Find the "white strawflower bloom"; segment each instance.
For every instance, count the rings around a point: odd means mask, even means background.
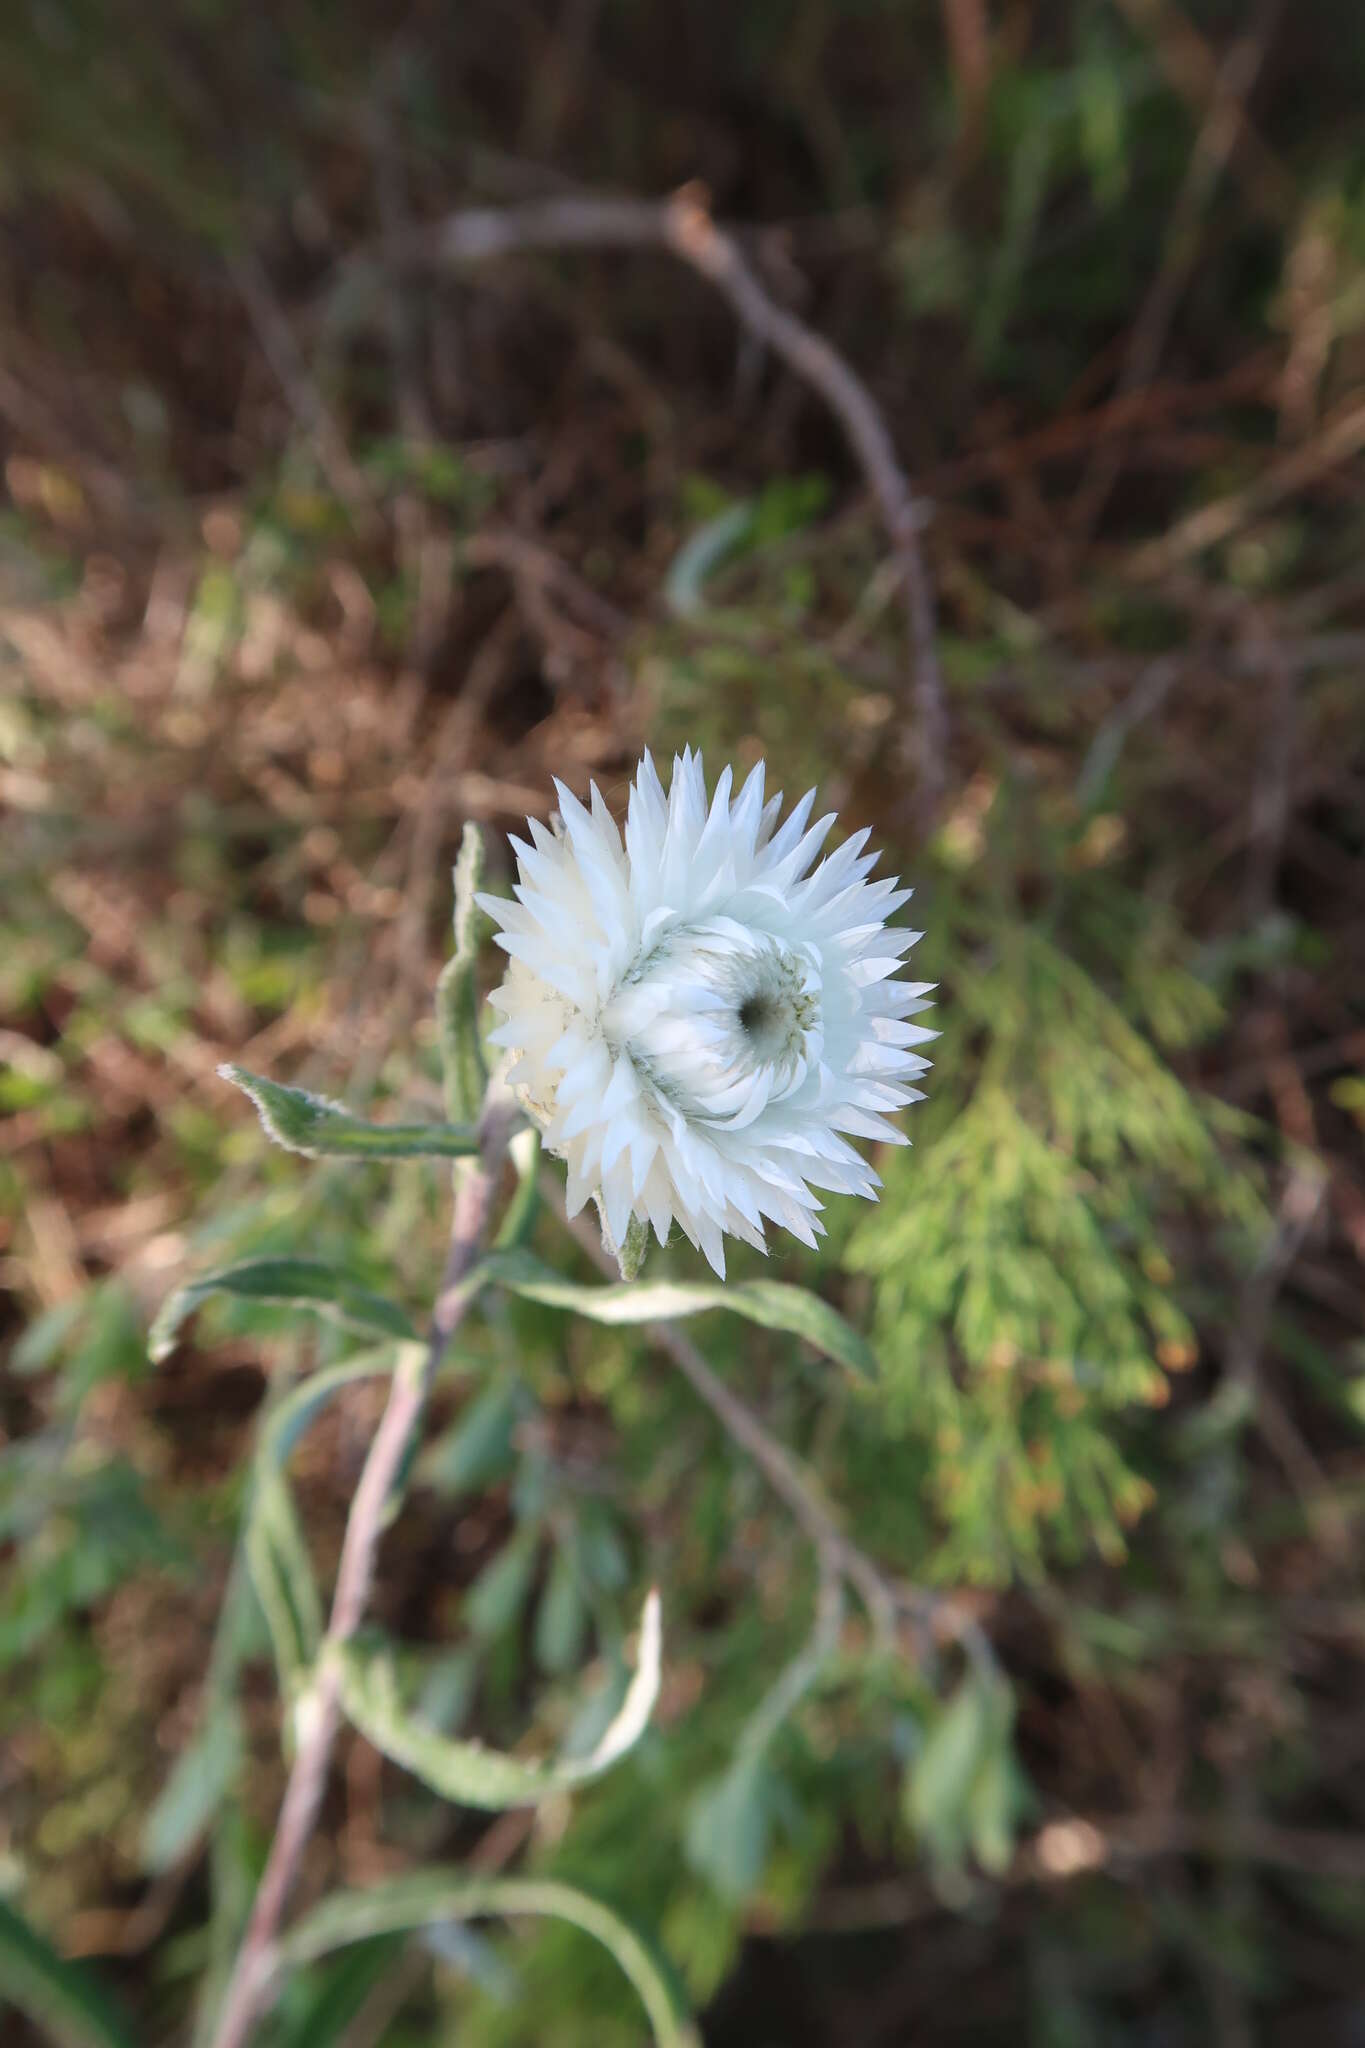
[[[764,1217],[812,1244],[821,1228],[817,1188],[874,1197],[880,1179],[842,1134],[906,1143],[885,1115],[922,1095],[910,1082],[929,1064],[913,1047],[936,1034],[908,1020],[926,1007],[927,985],[894,979],[918,933],[885,925],[912,892],[866,879],[878,856],[861,852],[869,833],[862,830],[811,871],[834,814],[807,825],[815,793],[809,792],[779,828],[780,794],[765,804],[761,762],[732,801],[728,766],[708,808],[701,756],[688,750],[675,763],[667,797],[647,752],[630,792],[624,843],[594,784],[589,811],[556,781],[560,815],[553,830],[529,820],[532,843],[512,839],[519,866],[514,902],[483,896],[511,965],[492,1002],[503,1018],[491,1038],[515,1054],[508,1076],[554,1152],[567,1160],[569,1212],[598,1197],[609,1237],[619,1250],[634,1216],[664,1243],[674,1219],[723,1278],[726,1231],[763,1250]]]

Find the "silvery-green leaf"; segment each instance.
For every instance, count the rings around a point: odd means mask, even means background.
[[[573,1887],[550,1880],[507,1878],[471,1879],[460,1871],[437,1868],[388,1880],[359,1891],[336,1893],[307,1915],[280,1943],[279,1956],[285,1967],[306,1963],[336,1948],[386,1932],[426,1928],[493,1915],[553,1917],[582,1928],[609,1950],[636,1990],[648,2016],[657,2048],[700,2048],[699,2036],[685,2016],[667,1975],[642,1938],[608,1906]]]
[[[508,1146],[508,1152],[517,1176],[516,1189],[496,1233],[494,1245],[497,1250],[513,1249],[523,1244],[530,1233],[539,1205],[539,1183],[540,1137],[534,1126],[526,1125],[512,1133]]]
[[[513,1441],[516,1428],[531,1400],[522,1381],[511,1373],[503,1373],[484,1389],[422,1456],[417,1467],[421,1482],[452,1498],[507,1474],[513,1466]]]
[[[235,1778],[243,1757],[241,1721],[234,1703],[224,1701],[217,1704],[192,1742],[179,1755],[168,1779],[147,1817],[142,1836],[142,1863],[153,1874],[166,1873],[200,1839]]]
[[[219,1293],[242,1301],[302,1308],[367,1332],[410,1341],[416,1334],[408,1315],[399,1306],[359,1284],[345,1270],[319,1260],[284,1256],[253,1259],[209,1273],[179,1289],[166,1299],[154,1322],[148,1341],[149,1356],[159,1364],[173,1351],[182,1325],[208,1297]]]
[[[648,1226],[632,1213],[627,1228],[625,1237],[620,1246],[615,1249],[622,1280],[629,1283],[637,1278],[642,1267],[649,1240]]]
[[[537,1604],[533,1641],[534,1654],[541,1669],[550,1674],[562,1674],[572,1669],[580,1659],[589,1617],[575,1561],[568,1547],[562,1543],[556,1550],[545,1587]]]
[[[483,1104],[487,1075],[479,1029],[476,965],[483,915],[474,900],[483,880],[484,852],[481,831],[472,821],[466,823],[454,874],[454,952],[439,978],[436,995],[436,1018],[442,1059],[446,1112],[453,1122],[476,1124]]]
[[[971,1847],[989,1867],[1009,1856],[1011,1826],[1018,1807],[1020,1782],[1014,1770],[1010,1746],[1014,1701],[1007,1681],[997,1671],[970,1669],[932,1727],[910,1769],[904,1793],[905,1818],[934,1856],[944,1863],[957,1863]]]
[[[306,1546],[288,1486],[277,1472],[258,1472],[244,1535],[244,1550],[251,1582],[267,1627],[283,1693],[287,1699],[295,1694],[315,1656],[322,1634],[321,1603]]]
[[[864,1381],[876,1377],[877,1362],[867,1340],[822,1299],[800,1287],[764,1280],[729,1283],[715,1281],[658,1281],[595,1285],[567,1281],[528,1253],[493,1251],[482,1264],[483,1277],[526,1299],[569,1310],[605,1324],[629,1325],[681,1319],[709,1310],[727,1310],[757,1324],[798,1336]]]
[[[689,1811],[685,1841],[687,1861],[724,1898],[737,1903],[750,1895],[763,1875],[771,1840],[774,1802],[772,1777],[761,1761],[745,1759],[704,1785],[693,1798]]]
[[[377,1748],[421,1778],[444,1798],[488,1811],[538,1803],[550,1793],[582,1784],[603,1773],[635,1744],[645,1729],[658,1694],[661,1662],[660,1604],[657,1592],[651,1592],[643,1610],[637,1666],[618,1711],[590,1755],[537,1762],[490,1751],[478,1744],[450,1740],[415,1720],[401,1704],[392,1657],[387,1653],[369,1653],[353,1643],[334,1650],[342,1707],[348,1718]]]
[[[694,618],[705,610],[705,583],[724,561],[752,538],[757,523],[758,507],[754,501],[744,500],[731,505],[699,527],[684,544],[669,567],[664,584],[665,602],[674,617]]]
[[[243,1542],[251,1582],[267,1624],[283,1692],[287,1699],[295,1695],[315,1657],[322,1635],[321,1604],[308,1552],[286,1476],[286,1464],[294,1445],[319,1411],[333,1396],[356,1382],[395,1371],[405,1347],[386,1345],[309,1376],[280,1400],[266,1416],[256,1454]]]
[[[499,1550],[465,1594],[463,1615],[473,1636],[490,1642],[507,1633],[517,1623],[529,1591],[535,1568],[539,1532],[533,1521],[522,1517],[522,1525],[511,1539]]]
[[[388,1160],[419,1157],[461,1157],[478,1153],[478,1134],[472,1123],[371,1123],[353,1115],[343,1105],[309,1091],[280,1084],[228,1063],[219,1068],[219,1075],[245,1092],[255,1105],[267,1134],[282,1147],[312,1157],[347,1157],[364,1160]]]
[[[512,2004],[522,1989],[521,1979],[506,1959],[488,1940],[464,1924],[447,1922],[426,1928],[419,1937],[420,1942],[435,1959],[474,1984],[497,2004],[505,2008]]]

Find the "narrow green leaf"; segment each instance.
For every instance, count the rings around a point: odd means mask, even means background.
[[[566,1544],[561,1544],[556,1551],[545,1588],[537,1605],[533,1642],[536,1661],[542,1670],[553,1675],[565,1674],[576,1665],[581,1657],[589,1616],[575,1560]]]
[[[321,1603],[306,1546],[289,1490],[280,1475],[260,1473],[257,1478],[244,1537],[244,1551],[252,1585],[266,1623],[284,1698],[292,1699],[310,1667],[321,1638]]]
[[[772,1834],[774,1795],[772,1776],[760,1760],[747,1759],[734,1763],[725,1773],[705,1784],[695,1795],[689,1808],[685,1840],[687,1862],[724,1898],[736,1904],[747,1898],[758,1884],[767,1861]]]
[[[393,1373],[405,1355],[406,1346],[385,1344],[365,1350],[335,1366],[316,1372],[303,1379],[272,1407],[264,1421],[257,1459],[263,1465],[280,1472],[295,1446],[316,1415],[336,1394],[357,1381]]]
[[[971,1669],[933,1725],[909,1773],[904,1796],[905,1818],[934,1856],[944,1863],[957,1863],[971,1846],[989,1869],[1012,1849],[1011,1825],[1017,1801],[1017,1780],[1012,1767],[1009,1741],[1014,1705],[1008,1684],[996,1671]]]
[[[242,1735],[240,1717],[234,1704],[224,1701],[211,1713],[192,1742],[181,1752],[145,1823],[142,1840],[143,1867],[155,1874],[162,1874],[176,1864],[201,1838],[234,1781],[242,1760]]]
[[[660,1603],[657,1592],[650,1592],[643,1611],[637,1667],[618,1711],[590,1755],[544,1761],[525,1760],[444,1737],[414,1719],[402,1706],[391,1654],[367,1654],[352,1643],[335,1650],[342,1706],[348,1718],[377,1748],[424,1780],[444,1798],[488,1811],[538,1803],[548,1794],[582,1784],[602,1774],[635,1744],[647,1725],[658,1695],[661,1661]]]
[[[1007,1869],[1014,1855],[1020,1802],[1018,1776],[1007,1747],[1000,1745],[990,1751],[983,1762],[971,1790],[968,1813],[969,1829],[972,1851],[984,1870],[998,1877]]]
[[[287,2012],[276,2016],[271,2048],[344,2048],[348,2037],[353,2040],[356,2019],[376,1986],[393,1971],[404,1943],[399,1935],[389,1935],[370,1942],[356,1944],[312,1973],[315,1981],[295,1984]]]
[[[345,1271],[322,1261],[284,1256],[254,1259],[204,1275],[169,1296],[156,1317],[147,1343],[151,1360],[160,1363],[173,1351],[183,1324],[210,1295],[223,1294],[242,1300],[298,1307],[363,1330],[409,1341],[417,1335],[406,1312],[389,1300],[360,1285]]]
[[[649,1227],[635,1215],[631,1214],[623,1243],[615,1250],[621,1277],[624,1282],[632,1282],[636,1280],[642,1267],[649,1240]]]
[[[209,1917],[202,1938],[203,1969],[196,1988],[191,2048],[210,2048],[216,2036],[218,2020],[260,1876],[260,1851],[255,1832],[241,1805],[228,1801],[220,1810],[209,1841]]]
[[[759,511],[755,501],[744,500],[730,505],[697,529],[686,541],[669,567],[664,584],[665,603],[676,618],[694,618],[706,609],[705,583],[727,558],[746,544],[753,536]]]
[[[526,1125],[513,1133],[508,1146],[509,1155],[517,1176],[517,1184],[494,1240],[494,1246],[498,1251],[520,1247],[529,1236],[539,1207],[539,1176],[540,1144],[539,1133],[533,1125]]]
[[[8,1363],[11,1371],[20,1376],[36,1375],[55,1364],[79,1321],[87,1312],[87,1296],[83,1291],[47,1309],[34,1318],[10,1350]]]
[[[464,1600],[464,1617],[473,1636],[489,1643],[508,1633],[517,1623],[525,1603],[535,1569],[539,1532],[534,1522],[524,1520],[514,1536],[496,1554],[469,1589]]]
[[[930,1731],[912,1767],[905,1790],[905,1816],[914,1830],[935,1852],[950,1860],[965,1839],[967,1800],[990,1735],[984,1691],[969,1677],[960,1687]]]
[[[279,1145],[310,1157],[341,1156],[375,1161],[419,1157],[460,1157],[478,1153],[478,1134],[471,1123],[374,1124],[354,1116],[340,1104],[306,1090],[285,1086],[228,1063],[218,1069],[220,1075],[251,1097],[267,1134]]]
[[[254,1464],[252,1489],[243,1541],[251,1581],[266,1622],[284,1697],[292,1700],[316,1656],[322,1633],[321,1603],[305,1541],[286,1476],[286,1463],[295,1443],[323,1406],[336,1394],[357,1381],[395,1371],[406,1348],[388,1345],[369,1350],[332,1368],[314,1374],[295,1387],[272,1408],[264,1422]]]
[[[514,1466],[513,1436],[531,1401],[523,1382],[510,1372],[499,1376],[468,1405],[452,1428],[443,1433],[421,1458],[417,1468],[421,1482],[451,1498],[505,1476]]]
[[[336,1948],[386,1932],[424,1928],[493,1915],[553,1917],[579,1927],[606,1947],[637,1991],[659,2048],[700,2048],[699,2036],[684,2014],[666,1972],[639,1934],[604,1903],[570,1886],[548,1880],[492,1878],[471,1880],[459,1871],[438,1868],[393,1879],[360,1891],[336,1893],[307,1915],[279,1946],[278,1957],[286,1967],[304,1964]]]
[[[63,2048],[135,2048],[135,2035],[96,1975],[86,1966],[64,1958],[11,1907],[0,1901],[0,2005],[12,2003]]]
[[[443,1069],[446,1111],[453,1123],[477,1124],[488,1080],[479,1029],[476,963],[484,917],[475,900],[483,881],[484,853],[482,836],[476,823],[466,822],[454,873],[454,952],[437,982],[436,1014]]]
[[[713,1309],[727,1310],[762,1326],[797,1335],[863,1381],[876,1377],[877,1363],[869,1343],[826,1302],[800,1287],[764,1280],[730,1283],[716,1281],[583,1284],[566,1281],[532,1255],[519,1251],[493,1251],[482,1264],[482,1276],[524,1298],[572,1311],[605,1324],[630,1325],[684,1318]]]

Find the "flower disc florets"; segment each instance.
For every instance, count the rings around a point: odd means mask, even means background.
[[[667,797],[647,753],[631,789],[624,843],[594,784],[589,811],[556,781],[561,813],[553,831],[530,820],[531,845],[513,838],[519,868],[514,902],[482,896],[511,964],[491,1002],[504,1018],[491,1037],[515,1054],[508,1077],[543,1130],[548,1148],[567,1159],[570,1214],[598,1196],[609,1236],[621,1247],[632,1216],[650,1224],[663,1244],[674,1219],[722,1277],[726,1231],[763,1250],[763,1219],[773,1220],[812,1245],[821,1226],[816,1188],[874,1196],[880,1180],[843,1134],[907,1142],[885,1116],[922,1094],[908,1082],[929,1064],[913,1047],[935,1035],[908,1020],[926,1007],[927,986],[894,979],[917,933],[885,925],[912,892],[866,879],[875,864],[862,831],[810,871],[834,815],[807,826],[815,792],[808,793],[779,829],[780,795],[764,804],[762,763],[732,801],[730,768],[724,769],[709,809],[700,755],[676,757]]]

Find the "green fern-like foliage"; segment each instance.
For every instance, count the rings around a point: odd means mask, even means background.
[[[876,1330],[892,1424],[925,1431],[935,1443],[931,1488],[946,1535],[936,1563],[945,1575],[989,1580],[1040,1568],[1049,1541],[1072,1553],[1092,1540],[1109,1556],[1122,1554],[1124,1529],[1148,1504],[1149,1486],[1127,1461],[1114,1427],[1115,1411],[1169,1400],[1168,1374],[1196,1361],[1195,1331],[1176,1289],[1164,1231],[1179,1217],[1213,1232],[1251,1222],[1257,1205],[1249,1167],[1223,1147],[1208,1112],[1090,975],[1040,933],[1021,928],[953,984],[952,1037],[980,1048],[963,1107],[946,1121],[935,1116],[927,1143],[889,1162],[885,1198],[852,1238],[849,1265],[874,1277]]]

